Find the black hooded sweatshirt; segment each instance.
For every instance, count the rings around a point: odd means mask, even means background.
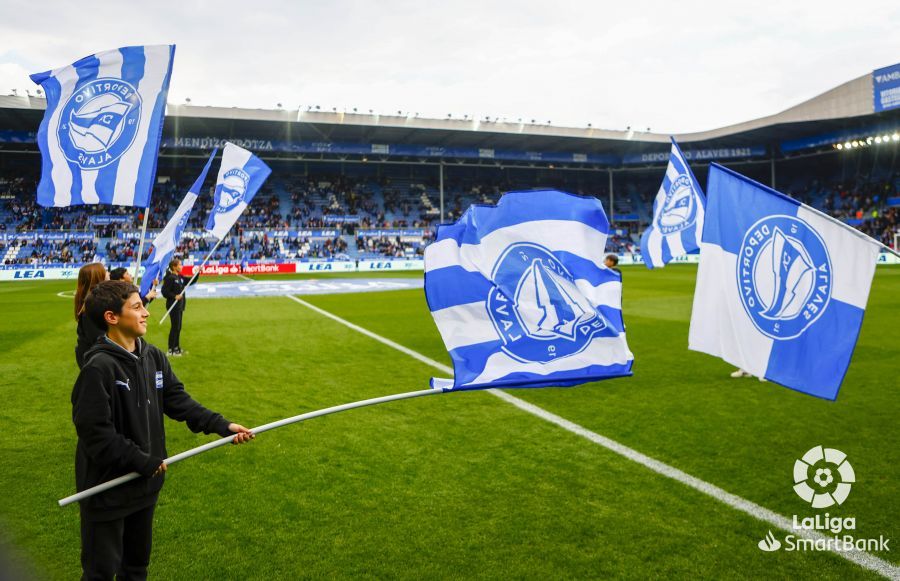
[[[76,452],[76,488],[81,491],[135,470],[144,476],[101,493],[82,501],[82,511],[93,520],[114,520],[155,503],[165,475],[151,476],[167,456],[163,418],[163,413],[176,421],[184,421],[192,431],[229,437],[228,421],[220,415],[207,409],[191,398],[175,375],[165,355],[156,347],[138,337],[135,352],[130,352],[104,336],[85,355],[85,363],[77,379],[72,393],[73,419],[78,437]]]

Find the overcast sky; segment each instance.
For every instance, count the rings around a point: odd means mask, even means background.
[[[286,109],[319,105],[324,109],[419,113],[427,117],[463,116],[534,120],[565,126],[634,129],[676,133],[705,130],[776,113],[874,69],[900,62],[900,2],[891,0],[697,2],[632,0],[568,2],[557,0],[494,2],[489,0],[444,2],[381,0],[324,2],[247,0],[131,2],[0,0],[0,94],[35,89],[26,75],[68,64],[88,54],[125,45],[175,43],[177,48],[169,101],[206,105],[271,108],[281,102]]]

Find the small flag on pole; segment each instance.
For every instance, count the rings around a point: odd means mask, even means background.
[[[651,269],[662,267],[673,259],[699,249],[700,234],[703,229],[705,206],[706,202],[700,187],[681,151],[674,139],[672,139],[670,158],[662,184],[654,201],[654,210],[651,222],[641,239],[641,255],[646,266]]]
[[[152,287],[154,280],[158,280],[166,268],[174,253],[190,216],[194,204],[201,192],[202,186],[206,178],[217,149],[214,149],[202,171],[165,227],[156,237],[153,242],[151,254],[144,263],[145,270],[141,280],[140,294],[144,298]]]
[[[87,204],[110,204],[124,206],[148,207],[155,178],[158,152],[175,49],[174,45],[126,47],[98,53],[61,68],[31,75],[31,79],[42,87],[47,97],[47,108],[38,132],[38,144],[42,154],[42,171],[36,199],[41,206],[58,207]]]
[[[600,202],[594,198],[577,196],[553,190],[507,192],[496,206],[472,205],[456,224],[440,226],[434,243],[425,250],[425,289],[427,302],[453,362],[454,379],[432,379],[432,387],[447,390],[460,390],[502,387],[570,386],[586,382],[631,375],[633,357],[627,346],[621,310],[621,276],[604,265],[604,252],[609,226]]]
[[[880,248],[880,244],[850,227],[788,197],[721,166],[712,163],[708,183],[708,203],[689,336],[689,349],[714,355],[750,373],[804,393],[831,400],[836,399],[859,334]]]
[[[221,241],[240,216],[272,171],[266,164],[250,152],[229,142],[225,146],[216,185],[214,204],[205,229]]]

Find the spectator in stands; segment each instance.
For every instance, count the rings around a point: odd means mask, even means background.
[[[110,271],[109,276],[109,280],[123,280],[126,282],[133,284],[133,278],[130,272],[125,267],[119,267]],[[145,307],[156,298],[157,292],[155,288],[158,284],[158,280],[154,279],[153,284],[148,292],[146,296],[141,296],[142,303]]]
[[[170,314],[170,331],[168,341],[168,355],[177,357],[184,354],[180,346],[180,335],[182,327],[183,314],[186,306],[185,290],[190,280],[181,274],[182,268],[181,258],[174,258],[170,263],[163,281],[162,294],[166,299],[166,307]]]
[[[99,263],[92,263],[82,267],[79,271],[74,299],[74,312],[77,325],[77,342],[75,350],[75,358],[79,369],[83,368],[85,352],[96,344],[99,338],[104,334],[105,330],[95,324],[91,318],[85,315],[85,303],[89,292],[101,282],[108,280],[109,276],[104,266]]]

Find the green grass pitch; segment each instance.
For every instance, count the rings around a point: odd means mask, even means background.
[[[555,579],[560,578],[874,578],[873,574],[829,552],[763,552],[756,546],[770,526],[481,391],[428,397],[346,412],[263,434],[249,445],[215,450],[171,467],[157,508],[151,576],[158,579],[387,578]],[[900,449],[898,383],[900,372],[900,267],[881,267],[877,270],[859,343],[838,401],[827,402],[768,383],[727,377],[733,368],[718,359],[687,350],[687,336],[696,268],[676,265],[659,272],[624,268],[624,311],[630,346],[635,355],[634,377],[563,389],[509,390],[514,395],[784,516],[816,514],[791,490],[793,461],[816,444],[846,451],[858,477],[848,500],[830,514],[856,517],[858,537],[891,537],[891,550],[876,555],[896,565],[900,543]],[[194,398],[248,427],[340,403],[423,388],[436,370],[283,297],[190,301],[181,342],[189,354],[172,364]],[[78,507],[59,508],[55,501],[74,492],[74,434],[69,397],[76,373],[71,299],[56,295],[75,286],[69,282],[0,283],[0,421],[4,435],[0,458],[0,536],[12,553],[41,579],[72,579],[80,576]],[[442,363],[450,364],[420,290],[303,298],[311,303]],[[169,421],[168,449],[173,454],[210,440]],[[169,324],[157,325],[165,305],[154,302],[148,340],[164,347]]]

